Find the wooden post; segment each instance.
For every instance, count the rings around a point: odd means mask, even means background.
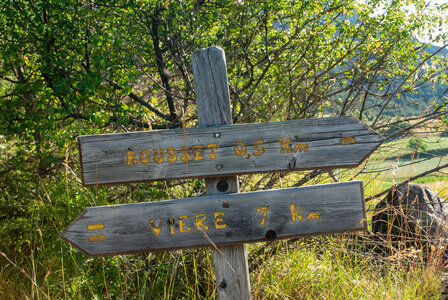
[[[193,71],[196,90],[199,127],[211,127],[232,124],[232,119],[230,105],[230,101],[225,56],[223,49],[216,47],[196,50],[193,54]],[[250,299],[250,285],[246,245],[241,245],[226,247],[216,247],[214,251],[215,277],[216,276],[218,298],[221,300],[228,299]],[[229,177],[213,178],[206,179],[206,187],[208,195],[223,193],[239,193],[238,175]],[[220,164],[215,167],[220,170],[226,168],[225,164]],[[220,136],[218,127],[215,136],[218,140]]]

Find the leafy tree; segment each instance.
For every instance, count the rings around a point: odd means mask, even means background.
[[[420,139],[415,138],[411,138],[413,139],[410,139],[407,145],[408,148],[414,151],[426,151],[427,147],[428,147],[426,143]]]
[[[399,98],[409,97],[424,85],[443,78],[443,70],[436,68],[439,58],[425,51],[426,46],[415,40],[412,34],[425,29],[434,20],[432,16],[422,14],[424,1],[414,1],[418,12],[405,14],[405,3],[397,0],[390,4],[375,0],[361,3],[345,0],[326,2],[298,1],[248,2],[216,1],[210,2],[116,1],[112,4],[107,1],[23,1],[7,0],[1,5],[2,45],[0,77],[2,81],[0,134],[17,141],[14,162],[37,168],[39,175],[46,175],[61,164],[64,158],[64,147],[79,134],[122,129],[131,130],[169,128],[195,123],[194,86],[191,69],[191,54],[195,49],[215,44],[222,46],[227,54],[234,122],[248,122],[311,117],[328,112],[371,119],[373,127],[381,128],[389,125],[392,116],[387,112],[401,109]],[[381,5],[386,9],[383,15],[374,14]]]

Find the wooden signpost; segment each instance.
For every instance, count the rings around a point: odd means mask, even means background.
[[[366,230],[366,217],[364,213],[362,185],[361,181],[348,182],[246,193],[225,194],[185,199],[93,207],[88,208],[60,235],[89,256],[106,256],[122,254],[210,246],[210,240],[217,245],[221,245],[289,238],[320,233],[335,233],[345,231]]]
[[[238,174],[357,166],[379,146],[384,139],[356,119],[348,117],[299,120],[273,123],[232,125],[225,57],[222,48],[213,47],[195,51],[193,55],[193,72],[195,81],[198,111],[199,128],[85,136],[79,137],[83,182],[85,186],[156,180],[205,177],[207,192],[205,197],[87,208],[60,236],[90,256],[100,256],[210,246],[214,248],[215,272],[219,299],[250,299],[249,278],[246,247],[242,243],[366,229],[366,220],[362,182],[358,181],[296,188],[245,193],[239,193]]]
[[[266,172],[299,170],[319,168],[353,167],[358,165],[381,144],[382,138],[356,119],[348,117],[296,120],[283,122],[234,125],[209,128],[192,128],[186,129],[83,136],[79,136],[83,179],[84,185],[108,184],[167,179],[205,177]]]

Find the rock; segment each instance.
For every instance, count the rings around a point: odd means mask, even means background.
[[[413,245],[430,243],[433,246],[439,247],[445,244],[444,242],[448,235],[448,228],[447,224],[448,218],[448,210],[447,203],[433,191],[427,187],[417,184],[410,183],[402,185],[387,194],[387,196],[376,205],[374,214],[372,218],[372,231],[375,233],[387,234],[392,238],[406,240],[407,243],[413,242]]]

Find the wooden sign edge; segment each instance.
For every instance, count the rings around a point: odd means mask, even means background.
[[[245,172],[240,171],[236,173],[234,172],[225,173],[219,174],[206,175],[175,177],[162,177],[155,179],[124,181],[114,182],[89,184],[85,184],[83,180],[82,184],[85,187],[92,187],[110,185],[129,184],[138,183],[153,182],[162,181],[199,179],[202,178],[206,179],[209,178],[223,178],[238,175],[252,175],[256,174],[279,173],[287,173],[299,171],[312,170],[331,170],[341,168],[354,168],[362,164],[370,155],[373,151],[368,154],[368,156],[355,164],[343,165],[337,165],[329,167],[297,168],[290,169],[286,170],[284,169],[263,171]],[[377,146],[374,150],[376,150]]]
[[[114,253],[100,254],[91,254],[82,249],[78,246],[68,241],[70,244],[79,250],[86,255],[90,257],[108,257],[120,255],[144,254],[147,253],[160,253],[170,251],[204,248],[209,248],[211,249],[224,246],[231,246],[243,244],[248,243],[269,243],[283,240],[287,240],[300,238],[304,238],[316,236],[329,236],[337,234],[351,233],[358,232],[364,232],[368,231],[367,225],[363,228],[351,229],[343,230],[339,230],[327,232],[286,236],[285,237],[270,239],[268,240],[264,239],[256,240],[243,240],[236,242],[221,243],[217,243],[192,246],[180,247],[175,247],[160,249],[151,250],[131,251],[126,251]],[[67,241],[65,238],[61,237],[65,241]]]
[[[84,167],[82,151],[81,147],[81,143],[80,138],[82,136],[78,136],[77,138],[78,144],[78,148],[80,160],[79,162],[80,162],[81,179],[81,183],[83,187],[92,186],[99,186],[94,184],[92,185],[85,184]]]
[[[57,236],[74,247],[83,253],[90,257],[102,257],[102,255],[92,255],[65,237],[65,235],[73,225],[75,225],[78,221],[80,219],[87,213],[87,208],[85,208],[70,224],[66,226],[62,232]]]
[[[367,130],[373,134],[378,136],[380,139],[377,146],[374,148],[372,150],[367,156],[358,163],[355,167],[360,165],[361,164],[370,157],[370,155],[378,149],[383,143],[386,139],[383,135],[377,132],[368,125],[364,123],[360,120],[357,118],[350,116],[349,117],[358,122],[363,126],[366,127]]]
[[[297,119],[284,121],[264,122],[245,123],[228,125],[217,126],[201,127],[189,127],[184,129],[187,131],[196,130],[201,131],[205,131],[215,129],[222,129],[220,128],[228,129],[246,126],[251,126],[256,127],[265,124],[273,125],[277,124],[279,125],[283,123],[293,123],[318,121],[327,120],[332,121],[330,120],[350,119],[364,127],[366,130],[370,131],[370,133],[378,136],[384,141],[385,139],[382,135],[378,133],[369,126],[357,118],[350,116],[333,116],[329,117],[319,118],[301,119]],[[182,128],[174,128],[172,129],[161,129],[149,131],[149,130],[129,132],[113,133],[90,134],[80,135],[77,137],[79,142],[79,139],[87,139],[93,139],[94,137],[101,136],[124,135],[142,134],[162,132],[167,132],[165,131],[173,132],[178,131],[182,132],[185,130]]]

